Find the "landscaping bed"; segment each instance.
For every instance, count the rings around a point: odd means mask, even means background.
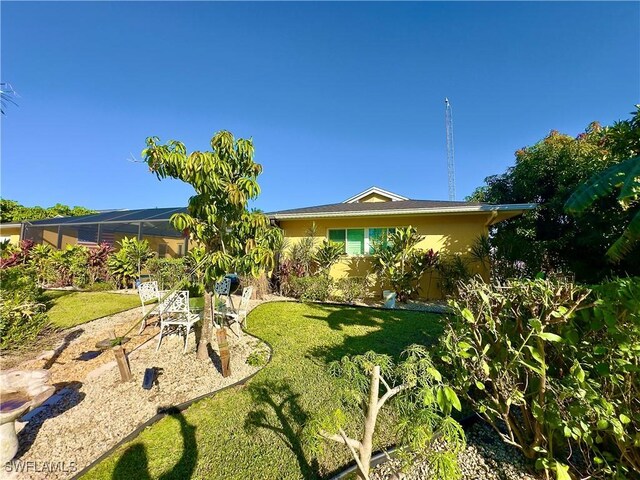
[[[522,455],[515,449],[505,444],[490,427],[482,422],[477,422],[466,431],[467,441],[467,446],[460,454],[458,458],[463,480],[535,480],[543,477],[531,473]],[[373,469],[371,473],[371,480],[389,480],[393,479],[416,480],[433,478],[433,474],[426,462],[417,462],[410,466],[406,471],[402,471],[400,460],[392,459]]]

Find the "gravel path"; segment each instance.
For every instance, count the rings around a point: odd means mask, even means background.
[[[236,382],[259,370],[245,363],[247,358],[262,342],[244,333],[239,338],[229,331],[227,336],[231,352],[231,376],[223,378],[220,372],[220,364],[214,335],[211,358],[205,361],[196,359],[195,334],[190,333],[188,353],[183,354],[184,337],[176,335],[165,336],[159,351],[155,352],[159,328],[155,325],[148,326],[141,336],[132,335],[130,342],[125,345],[134,379],[130,382],[122,383],[111,351],[100,352],[95,349],[96,341],[106,338],[108,332],[114,329],[120,335],[140,316],[137,308],[83,325],[67,334],[70,339],[59,352],[48,352],[22,364],[20,368],[42,368],[48,366],[58,390],[44,405],[21,419],[28,422],[19,433],[20,450],[13,462],[13,469],[5,467],[0,474],[0,478],[15,479],[57,479],[68,478],[86,466],[158,412],[158,409],[179,404]],[[149,391],[141,387],[145,368],[156,367],[162,369],[157,382]],[[42,471],[52,467],[61,471]]]
[[[523,456],[515,449],[503,443],[492,429],[482,422],[477,422],[467,433],[467,448],[459,455],[459,462],[464,480],[540,480],[543,476],[536,476],[530,472]],[[400,461],[392,460],[378,466],[372,471],[371,480],[419,480],[425,480],[434,478],[425,462],[416,463],[405,473],[400,473]]]

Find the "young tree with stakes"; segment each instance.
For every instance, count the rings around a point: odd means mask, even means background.
[[[198,348],[197,358],[207,359],[209,355],[207,346],[210,341],[212,320],[212,292],[214,284],[226,274],[248,263],[264,267],[272,263],[272,258],[265,253],[264,242],[259,241],[265,237],[264,231],[270,229],[268,221],[264,215],[246,210],[248,201],[257,197],[261,191],[256,178],[262,171],[262,166],[254,161],[254,146],[251,139],[236,138],[228,131],[220,131],[211,138],[212,151],[194,151],[188,154],[184,144],[174,140],[162,145],[157,137],[149,137],[146,142],[147,146],[142,155],[150,170],[160,179],[169,177],[184,181],[194,187],[195,193],[189,200],[187,213],[174,214],[170,221],[176,229],[183,231],[204,248],[208,259],[205,263],[203,278],[205,282],[205,314],[202,333]],[[254,238],[250,240],[248,232],[252,232]]]

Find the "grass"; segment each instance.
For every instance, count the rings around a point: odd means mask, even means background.
[[[119,294],[104,292],[76,292],[61,290],[49,290],[44,292],[43,296],[48,308],[47,312],[51,324],[58,328],[67,329],[106,316],[132,309],[141,305],[138,295]],[[190,298],[190,304],[192,308],[198,307],[202,308],[204,304],[203,297]]]
[[[327,374],[327,363],[345,355],[358,354],[370,350],[397,356],[411,343],[430,344],[442,331],[438,316],[417,312],[280,302],[263,304],[250,313],[248,320],[249,332],[269,342],[273,349],[273,360],[245,386],[226,391],[197,403],[185,411],[168,416],[145,430],[133,441],[125,445],[82,478],[95,479],[160,478],[164,479],[211,478],[240,479],[291,479],[324,477],[351,461],[348,450],[329,443],[323,453],[313,455],[302,441],[302,428],[312,414],[339,407],[336,380]],[[384,414],[380,419],[377,447],[394,443],[394,435],[390,415]],[[355,435],[356,422],[346,430]]]
[[[57,291],[46,291],[44,295],[48,308],[47,314],[52,325],[59,328],[69,328],[109,315],[118,313],[141,305],[138,295],[129,295],[100,292],[79,292]]]

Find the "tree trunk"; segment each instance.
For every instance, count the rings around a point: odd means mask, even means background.
[[[208,345],[210,344],[212,319],[212,296],[211,291],[205,290],[204,295],[204,310],[203,321],[200,340],[198,345],[197,358],[201,360],[207,360],[209,357]]]
[[[378,406],[380,378],[380,367],[376,365],[373,368],[371,379],[371,383],[369,395],[368,410],[364,426],[363,439],[359,450],[361,463],[364,470],[358,477],[362,479],[368,479],[373,443],[373,437],[379,409]]]

